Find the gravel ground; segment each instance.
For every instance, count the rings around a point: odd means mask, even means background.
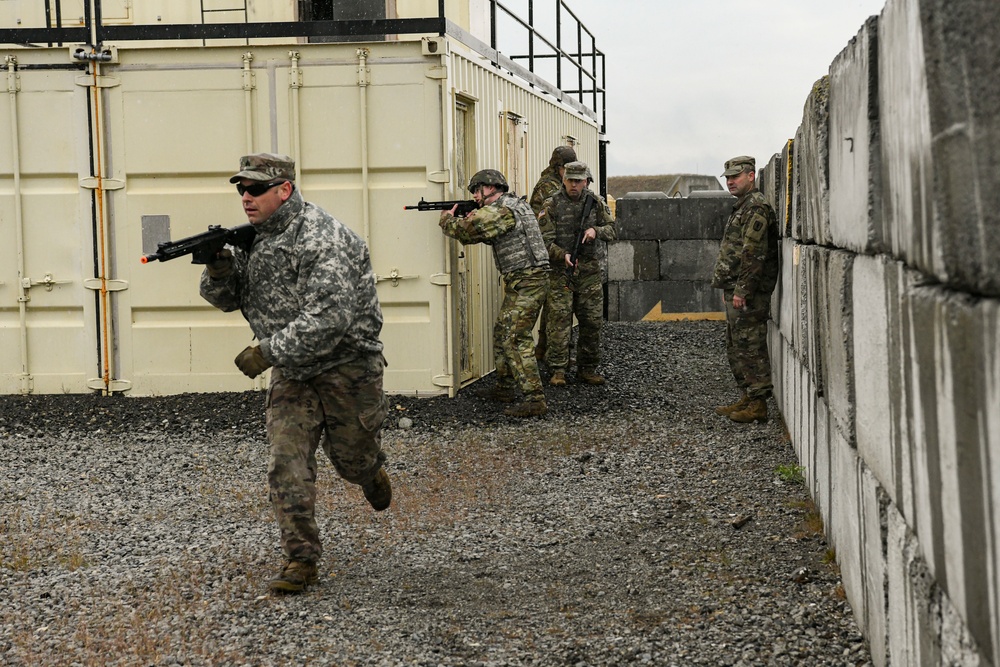
[[[150,399],[86,396],[0,397],[0,663],[6,665],[782,665],[869,665],[869,658],[779,418],[764,425],[735,426],[710,409],[734,398],[720,323],[610,323],[605,330],[607,386],[575,385],[548,390],[550,415],[519,422],[465,388],[455,400],[391,397],[395,407],[383,433],[395,495],[391,510],[374,514],[357,488],[338,481],[329,463],[321,463],[317,514],[326,546],[319,583],[302,596],[269,596],[265,586],[282,562],[265,487],[266,454],[261,393],[186,395]]]

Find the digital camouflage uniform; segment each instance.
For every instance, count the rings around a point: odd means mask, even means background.
[[[778,242],[778,231],[775,213],[762,193],[755,189],[740,198],[736,203],[726,225],[711,286],[724,290],[727,327],[726,334],[727,354],[732,372],[741,391],[748,399],[767,399],[772,391],[771,371],[767,343],[767,324],[770,306],[770,296],[777,282],[779,269]],[[746,308],[739,312],[733,306],[733,295],[746,299]]]
[[[266,426],[271,450],[268,471],[269,493],[281,535],[282,549],[289,560],[315,564],[322,552],[315,516],[316,448],[320,444],[342,479],[362,485],[373,480],[384,462],[379,431],[389,408],[382,381],[385,362],[379,337],[383,321],[368,249],[363,240],[331,215],[304,200],[296,187],[290,197],[267,220],[255,225],[257,235],[249,254],[233,248],[233,272],[220,280],[203,272],[200,287],[201,295],[214,306],[225,311],[242,310],[265,356],[273,365],[266,401]]]
[[[579,322],[579,334],[577,344],[577,369],[582,372],[594,372],[601,361],[600,334],[603,321],[603,293],[602,272],[595,242],[584,243],[580,251],[577,267],[571,278],[566,272],[565,255],[572,253],[580,229],[595,228],[596,239],[607,242],[617,239],[614,219],[604,199],[589,189],[584,189],[583,194],[578,201],[571,200],[564,187],[546,201],[539,219],[541,229],[554,240],[548,246],[551,263],[548,309],[546,361],[553,372],[565,370],[569,363],[569,348],[574,314]],[[587,197],[595,200],[586,221],[581,221],[585,203]]]
[[[463,218],[443,214],[440,224],[444,233],[464,244],[485,243],[492,246],[497,269],[502,274],[504,297],[493,331],[494,356],[499,386],[512,388],[516,381],[527,401],[543,401],[544,396],[535,357],[532,331],[548,289],[548,259],[546,245],[533,212],[525,201],[509,193],[504,193],[498,199]]]

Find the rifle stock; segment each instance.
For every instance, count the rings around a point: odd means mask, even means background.
[[[140,263],[145,264],[152,261],[167,261],[190,254],[193,264],[205,264],[209,261],[228,244],[249,251],[256,235],[253,225],[248,223],[231,228],[224,228],[219,225],[209,225],[208,231],[178,240],[158,243],[156,252],[144,255],[140,259]]]
[[[433,211],[447,211],[457,204],[456,216],[462,217],[475,210],[479,207],[475,200],[426,201],[423,197],[418,204],[410,206],[404,206],[404,210]]]

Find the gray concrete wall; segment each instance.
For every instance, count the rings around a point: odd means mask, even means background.
[[[881,14],[865,23],[810,92],[792,148],[784,147],[768,162],[761,179],[783,222],[781,281],[773,297],[770,337],[776,397],[841,568],[845,590],[877,665],[1000,665],[1000,260],[1000,78],[1000,2],[985,0],[888,0]]]
[[[661,193],[630,193],[617,200],[616,209],[619,240],[608,244],[608,320],[627,321],[691,318],[719,318],[722,310],[721,291],[712,288],[710,284],[723,230],[734,200],[727,192],[718,196],[702,196],[686,198],[669,198]]]

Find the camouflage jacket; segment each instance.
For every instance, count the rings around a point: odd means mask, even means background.
[[[549,256],[553,267],[561,269],[565,266],[565,255],[572,254],[580,229],[594,228],[596,232],[596,240],[605,242],[614,241],[617,237],[614,219],[605,201],[599,195],[588,189],[584,189],[583,196],[577,201],[571,200],[563,187],[546,200],[539,218],[539,223],[544,235],[553,239],[548,246]],[[591,242],[583,244],[579,254],[580,268],[592,265],[594,269],[599,269],[598,243]],[[581,222],[586,197],[592,197],[594,201],[586,221]]]
[[[546,243],[539,228],[537,219],[526,202],[510,193],[504,193],[498,199],[463,218],[458,218],[446,213],[442,217],[440,225],[445,234],[465,244],[485,243],[492,246],[497,269],[503,274],[522,269],[548,266]]]
[[[540,214],[546,200],[562,188],[562,181],[559,174],[559,168],[550,166],[541,173],[539,181],[537,182],[529,199],[530,206],[536,215]]]
[[[770,293],[776,284],[779,270],[778,251],[778,229],[775,213],[760,190],[754,190],[742,197],[735,203],[724,232],[712,282],[712,287],[733,290],[735,295],[743,298],[760,293]]]
[[[383,347],[379,337],[383,321],[368,249],[359,236],[325,211],[303,200],[296,187],[290,198],[269,218],[256,226],[257,235],[249,254],[234,248],[233,272],[225,278],[212,280],[206,269],[201,278],[200,293],[210,304],[226,312],[240,309],[258,340],[265,357],[292,379],[306,380],[366,353],[382,352]]]

